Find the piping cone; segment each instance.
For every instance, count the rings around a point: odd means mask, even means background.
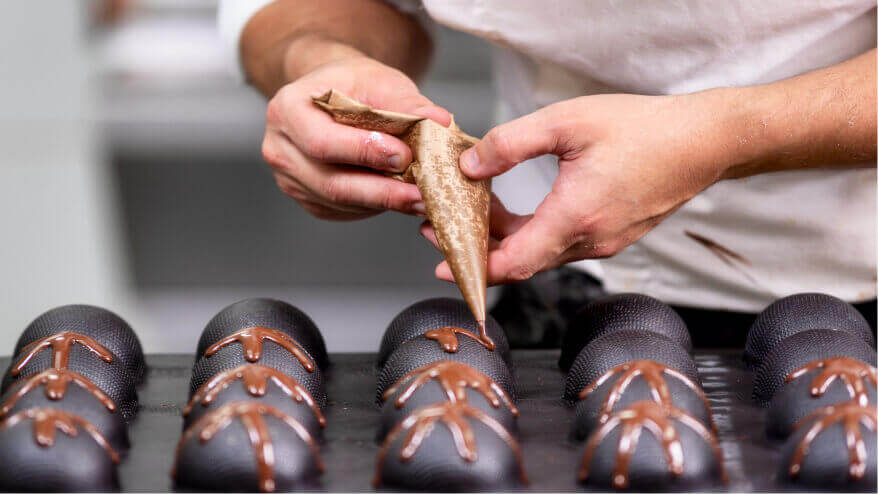
[[[440,250],[446,259],[457,284],[479,326],[482,339],[493,346],[485,331],[486,307],[487,257],[489,231],[490,179],[477,181],[468,178],[459,169],[459,156],[479,140],[462,132],[453,121],[448,129],[426,118],[392,112],[372,109],[334,90],[330,91],[321,96],[313,99],[314,103],[329,113],[336,122],[368,130],[378,131],[397,136],[412,149],[413,161],[405,172],[389,176],[417,185],[425,204],[427,217],[434,228]]]

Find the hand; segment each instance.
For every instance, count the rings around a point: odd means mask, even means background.
[[[430,118],[446,126],[450,124],[450,114],[432,103],[419,92],[414,82],[401,72],[354,52],[338,60],[321,65],[295,81],[281,88],[269,103],[266,118],[266,131],[262,146],[262,154],[273,170],[279,188],[317,218],[342,221],[366,218],[389,209],[421,216],[426,212],[417,187],[386,177],[376,171],[402,172],[412,160],[410,149],[402,141],[389,135],[371,132],[335,123],[330,116],[313,105],[311,97],[336,89],[372,107],[417,115]]]
[[[510,213],[496,199],[492,205],[491,232],[492,238],[488,262],[488,283],[495,284],[527,279],[536,273],[573,261],[613,256],[648,232],[691,198],[721,178],[726,169],[730,146],[724,140],[734,132],[725,132],[718,112],[733,107],[724,92],[717,90],[683,96],[602,95],[582,97],[555,104],[529,115],[492,129],[481,142],[461,155],[460,166],[464,173],[476,180],[499,175],[521,162],[545,154],[556,154],[559,158],[559,175],[550,192],[532,215],[521,216]],[[436,268],[436,277],[450,281],[454,280],[445,262]],[[435,244],[435,237],[429,225],[424,225],[421,233]]]

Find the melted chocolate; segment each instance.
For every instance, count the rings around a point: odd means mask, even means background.
[[[457,353],[459,346],[457,334],[466,336],[476,341],[487,349],[493,351],[495,347],[494,341],[490,339],[484,329],[480,329],[480,336],[475,335],[473,332],[459,327],[447,326],[442,328],[429,330],[423,334],[425,337],[438,342],[444,351],[451,353]]]
[[[274,463],[274,452],[270,431],[264,417],[269,416],[279,419],[293,430],[311,449],[319,469],[323,471],[324,467],[320,459],[319,449],[315,440],[308,430],[293,417],[269,405],[257,402],[238,402],[228,404],[202,417],[185,431],[178,445],[176,454],[178,458],[186,441],[197,432],[200,443],[208,442],[220,431],[229,425],[237,417],[247,432],[256,460],[259,482],[259,487],[262,492],[272,492],[276,489],[273,471]],[[175,476],[177,472],[171,472]]]
[[[616,375],[621,374],[618,380],[614,383],[604,401],[599,419],[599,424],[605,424],[612,415],[615,406],[619,401],[628,387],[635,378],[641,377],[645,382],[655,403],[669,406],[673,405],[670,391],[664,377],[665,374],[676,378],[693,391],[702,399],[708,411],[710,411],[709,401],[697,384],[687,376],[675,370],[657,362],[646,360],[636,360],[610,369],[580,391],[579,400],[584,399],[610,378]]]
[[[257,364],[247,364],[217,374],[198,389],[187,404],[183,411],[183,416],[189,415],[196,402],[206,407],[224,390],[236,380],[240,380],[249,394],[255,397],[265,396],[267,389],[269,379],[297,403],[304,403],[312,409],[322,427],[326,424],[325,419],[309,392],[298,382],[289,376],[273,368]]]
[[[10,427],[25,419],[32,419],[33,425],[34,439],[39,446],[49,448],[54,444],[55,436],[58,430],[71,437],[77,437],[79,427],[83,428],[106,452],[113,462],[118,464],[121,459],[103,435],[89,422],[78,416],[62,410],[49,408],[31,408],[19,412],[9,417],[0,424],[0,428]]]
[[[506,393],[495,381],[473,368],[465,364],[452,361],[438,361],[423,366],[408,373],[382,395],[382,400],[386,400],[402,386],[406,388],[395,401],[395,406],[399,408],[403,407],[408,399],[425,383],[435,379],[445,393],[449,402],[467,402],[465,389],[470,388],[481,393],[494,408],[500,408],[501,402],[506,404],[514,416],[518,416],[518,410]]]
[[[287,334],[279,330],[257,326],[241,329],[215,343],[206,349],[204,355],[210,357],[224,347],[234,342],[238,342],[242,345],[246,360],[250,362],[258,362],[261,357],[263,341],[268,340],[282,347],[294,355],[304,368],[310,372],[314,372],[316,366],[297,341]]]
[[[855,401],[845,403],[824,407],[807,416],[798,422],[795,427],[798,428],[810,420],[816,418],[796,446],[788,471],[791,478],[795,478],[800,473],[803,461],[815,439],[827,428],[837,423],[841,423],[844,429],[849,458],[849,478],[853,480],[859,480],[863,478],[867,466],[866,449],[860,429],[861,424],[874,433],[878,422],[878,414],[874,407],[862,407]]]
[[[820,369],[819,373],[811,383],[811,395],[815,397],[822,396],[836,379],[840,379],[845,385],[852,400],[862,406],[866,406],[870,403],[867,386],[867,380],[874,386],[878,383],[878,369],[858,360],[845,357],[837,357],[814,361],[794,371],[785,377],[786,382],[792,381],[810,371]]]
[[[18,376],[27,363],[44,349],[51,347],[53,353],[52,358],[52,367],[56,369],[67,369],[69,362],[70,352],[74,343],[82,345],[102,360],[110,364],[114,360],[110,351],[90,337],[70,331],[63,331],[38,340],[26,346],[22,350],[26,353],[11,370],[10,375]]]
[[[627,488],[629,479],[629,464],[643,429],[647,429],[661,443],[665,453],[669,470],[673,477],[679,477],[684,471],[684,454],[673,419],[679,421],[690,427],[711,445],[718,460],[722,467],[722,454],[716,437],[696,418],[681,410],[652,401],[638,401],[613,415],[594,432],[588,440],[579,475],[579,481],[585,481],[588,477],[592,459],[595,452],[603,439],[616,427],[621,427],[612,482],[616,488]]]
[[[107,395],[83,375],[66,369],[49,369],[32,376],[22,385],[17,388],[0,408],[0,417],[5,416],[21,398],[34,389],[40,386],[45,386],[45,396],[51,400],[61,400],[65,396],[68,384],[73,382],[91,394],[97,399],[111,412],[116,411],[116,405]]]
[[[378,454],[376,473],[373,482],[377,487],[381,483],[381,469],[391,445],[403,431],[409,430],[400,450],[400,460],[404,462],[410,460],[417,452],[420,446],[433,430],[436,422],[442,422],[451,433],[458,454],[467,462],[475,462],[478,457],[475,435],[467,418],[471,418],[479,421],[490,428],[501,437],[516,457],[522,483],[527,484],[528,480],[524,470],[522,453],[516,440],[501,424],[483,412],[465,403],[449,401],[417,409],[389,432]]]

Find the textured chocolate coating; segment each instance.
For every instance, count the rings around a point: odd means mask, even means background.
[[[817,367],[800,374],[793,379],[789,378],[796,373],[788,374],[787,381],[771,400],[767,415],[767,435],[773,438],[785,438],[793,432],[795,424],[820,408],[855,400],[865,406],[876,406],[878,399],[875,382],[867,378],[860,378],[858,384],[856,379],[844,379],[830,369]],[[864,371],[873,376],[876,368],[858,361],[852,361],[857,375]]]
[[[80,421],[67,421],[63,415],[58,415],[57,420],[51,416],[39,417],[25,417],[18,414],[23,413],[49,410],[31,408],[10,417],[17,417],[13,423],[4,422],[0,427],[0,490],[15,492],[102,492],[118,490],[118,481],[115,457],[88,432]],[[44,444],[37,441],[38,434]]]
[[[315,365],[310,373],[297,358],[286,349],[270,341],[265,341],[262,346],[260,357],[255,363],[276,369],[299,383],[310,393],[317,405],[321,408],[325,405],[325,393],[321,371]],[[190,397],[203,385],[209,380],[218,374],[252,362],[247,359],[245,350],[240,343],[232,343],[219,349],[211,357],[203,356],[194,364],[190,385]]]
[[[466,364],[450,361],[438,361],[411,372],[384,393],[380,426],[377,437],[381,441],[393,427],[419,408],[445,401],[465,403],[480,410],[499,423],[507,430],[514,434],[518,431],[516,419],[518,410],[504,390],[491,379]]]
[[[697,419],[709,429],[714,430],[709,403],[700,388],[691,379],[680,373],[653,362],[635,361],[607,372],[591,385],[584,388],[576,405],[576,412],[572,432],[573,440],[584,440],[595,428],[609,420],[612,414],[629,406],[638,401],[655,401],[682,410]]]
[[[24,387],[29,381],[22,381],[5,393],[0,399],[0,420],[25,410],[35,408],[56,408],[77,415],[93,425],[107,440],[116,452],[122,454],[129,446],[129,440],[126,426],[119,412],[108,410],[105,403],[83,387],[73,384],[69,384],[62,398],[57,400],[48,398],[45,385],[36,386],[19,396],[19,392],[28,389]]]
[[[752,366],[758,366],[781,341],[799,332],[814,329],[827,328],[847,331],[874,348],[875,340],[872,330],[861,314],[851,305],[835,297],[819,293],[803,293],[782,298],[769,305],[756,319],[748,332],[744,356],[745,361]]]
[[[481,343],[468,337],[460,337],[458,351],[453,353],[445,352],[438,342],[421,335],[409,340],[398,348],[391,356],[378,374],[376,400],[379,401],[386,390],[396,383],[408,373],[427,364],[443,360],[459,362],[466,364],[492,379],[501,387],[515,400],[516,394],[512,373],[498,353],[484,348]]]
[[[512,435],[499,424],[479,410],[462,403],[443,402],[416,410],[405,420],[391,430],[378,454],[374,484],[378,486],[421,491],[472,491],[513,489],[527,483],[519,447]]]
[[[657,299],[646,295],[631,293],[622,293],[602,297],[589,303],[578,312],[569,325],[563,341],[559,367],[563,370],[568,370],[581,349],[593,340],[610,332],[621,330],[637,330],[654,332],[665,336],[678,343],[690,353],[692,349],[692,341],[685,323],[671,307]]]
[[[328,364],[328,357],[325,343],[316,325],[304,312],[283,301],[265,298],[251,298],[234,303],[226,307],[216,314],[206,326],[200,337],[196,355],[200,357],[210,346],[237,331],[244,328],[258,326],[272,328],[283,332],[290,336],[304,348],[315,360],[318,366],[325,369]]]
[[[876,447],[876,414],[874,406],[862,408],[851,402],[819,409],[811,416],[801,421],[795,433],[788,438],[782,449],[778,478],[788,482],[812,487],[833,488],[853,491],[876,492],[876,467],[878,463]]]
[[[440,250],[445,257],[464,298],[477,322],[484,326],[486,315],[487,261],[491,180],[473,180],[464,175],[459,166],[459,154],[479,141],[462,132],[453,121],[448,129],[429,119],[369,108],[333,89],[321,96],[313,99],[314,103],[332,116],[336,122],[368,130],[384,132],[397,136],[412,148],[413,161],[406,172],[399,177],[405,180],[412,179],[417,185],[425,204],[427,217],[433,226]]]
[[[112,355],[112,361],[108,362],[100,357],[84,346],[75,343],[70,346],[66,368],[83,376],[90,381],[108,396],[115,404],[123,420],[127,421],[136,414],[138,399],[134,380],[128,373],[127,367],[119,359]],[[52,347],[46,347],[34,352],[17,376],[12,376],[12,371],[16,369],[16,364],[22,362],[27,355],[27,351],[12,358],[12,364],[3,379],[3,392],[9,391],[10,387],[23,381],[36,374],[52,368],[55,359]],[[75,385],[68,385],[69,388]]]
[[[478,333],[479,328],[467,306],[462,300],[451,298],[431,298],[412,304],[395,316],[384,333],[378,352],[376,367],[380,369],[395,350],[405,342],[430,330],[446,327],[457,327]],[[486,332],[495,344],[495,349],[507,364],[511,364],[511,355],[508,341],[503,330],[493,317],[488,316],[486,320]]]
[[[185,432],[178,446],[173,476],[176,486],[196,490],[245,492],[259,490],[263,492],[286,491],[319,487],[319,476],[323,469],[316,441],[303,426],[286,414],[266,404],[249,401],[228,404],[204,415]]]
[[[637,491],[692,489],[703,489],[712,485],[719,486],[724,480],[721,449],[714,435],[700,422],[684,412],[649,401],[635,403],[616,414],[592,434],[587,442],[579,475],[580,481],[599,488],[629,489]]]
[[[565,381],[564,399],[571,403],[576,400],[580,391],[610,369],[637,360],[651,360],[667,366],[682,373],[696,384],[701,385],[694,360],[682,346],[666,337],[652,332],[639,330],[619,330],[607,334],[591,342],[579,353],[570,370]]]
[[[92,338],[105,347],[119,359],[126,368],[127,373],[137,385],[144,379],[146,367],[142,346],[136,334],[127,322],[111,311],[98,307],[86,305],[67,305],[51,309],[43,313],[30,323],[19,338],[14,349],[14,354],[19,354],[25,346],[43,338],[62,331],[72,331]]]
[[[777,345],[765,359],[756,372],[753,393],[754,400],[761,405],[766,405],[784,384],[787,376],[792,372],[814,361],[835,357],[848,357],[874,366],[876,362],[876,352],[858,337],[847,331],[824,329],[815,329],[797,333],[787,338]]]

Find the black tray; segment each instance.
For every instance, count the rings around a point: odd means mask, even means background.
[[[749,400],[753,377],[740,360],[740,352],[698,351],[696,358],[704,389],[712,405],[729,482],[725,487],[717,485],[717,490],[757,492],[786,490],[776,480],[779,459],[778,446],[764,437],[765,411]],[[567,440],[574,411],[561,403],[564,375],[556,365],[559,351],[512,351],[520,393],[520,437],[527,472],[531,480],[529,489],[535,491],[570,491],[581,490],[575,479],[584,446]],[[370,491],[378,444],[374,440],[380,412],[374,402],[375,391],[374,354],[331,354],[332,367],[328,371],[325,443],[321,448],[327,472],[322,477],[323,489],[330,491]],[[121,486],[124,491],[168,491],[173,488],[169,474],[182,424],[181,411],[186,401],[193,355],[163,355],[147,355],[149,370],[146,382],[140,389],[140,410],[129,430],[133,449],[120,467]],[[8,366],[9,358],[0,358],[0,368]]]

